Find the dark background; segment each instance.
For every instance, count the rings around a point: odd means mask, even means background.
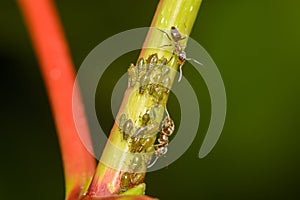
[[[299,144],[299,114],[300,86],[299,81],[300,63],[299,54],[300,50],[299,1],[251,0],[207,0],[203,2],[191,36],[201,44],[210,54],[219,68],[225,84],[228,101],[228,109],[225,127],[219,141],[211,153],[203,159],[198,159],[198,152],[209,123],[210,107],[207,89],[201,77],[195,74],[195,69],[186,64],[184,68],[185,76],[190,80],[198,95],[199,99],[202,119],[197,137],[192,145],[182,157],[164,169],[147,174],[147,194],[162,199],[246,199],[300,199]],[[0,178],[0,191],[1,199],[64,199],[64,182],[61,158],[54,124],[45,89],[28,34],[15,1],[1,1],[0,6],[0,47],[1,69],[0,77],[1,105],[0,147],[1,153]],[[158,1],[150,0],[102,1],[73,1],[56,1],[75,64],[76,70],[90,51],[100,42],[113,35],[131,28],[149,26]],[[110,107],[110,94],[113,86],[108,86],[98,92],[96,99],[100,122],[107,135],[113,123]],[[125,72],[129,63],[136,61],[137,51],[119,58],[105,74],[105,78],[101,79],[102,84],[111,85],[117,80],[118,76]],[[172,116],[179,121],[177,99],[171,95],[169,107]],[[119,75],[113,75],[117,70]]]

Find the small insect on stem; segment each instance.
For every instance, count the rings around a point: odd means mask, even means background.
[[[169,62],[173,59],[174,55],[176,55],[178,59],[179,69],[180,72],[178,82],[180,82],[182,78],[182,67],[184,64],[186,60],[190,60],[200,65],[204,65],[202,63],[192,58],[187,58],[186,56],[186,52],[184,51],[185,45],[181,44],[180,42],[186,39],[187,37],[182,35],[178,29],[174,26],[172,26],[170,31],[170,35],[166,32],[164,30],[158,29],[167,36],[167,38],[173,43],[160,46],[162,47],[166,47],[170,46],[173,47],[172,55],[168,62]]]
[[[137,185],[142,183],[143,182],[145,177],[145,173],[134,173],[124,172],[121,177],[120,185],[121,193],[126,191],[131,188]]]
[[[166,154],[168,149],[167,150],[169,135],[170,137],[173,133],[175,129],[174,121],[171,118],[167,110],[166,108],[166,116],[162,124],[162,125],[158,141],[158,144],[153,145],[156,149],[154,153],[155,157],[154,161],[147,166],[147,168],[149,168],[153,166],[156,162],[158,158]]]

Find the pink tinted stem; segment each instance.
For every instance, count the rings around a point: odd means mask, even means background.
[[[18,0],[18,4],[25,20],[39,63],[40,68],[46,87],[54,118],[57,129],[58,137],[62,154],[66,185],[66,199],[73,200],[78,199],[83,192],[83,188],[87,186],[94,174],[95,168],[95,161],[92,155],[86,149],[82,143],[77,132],[73,118],[72,109],[72,95],[75,76],[74,68],[64,34],[54,5],[52,0]],[[83,137],[89,138],[89,131],[85,117],[81,124],[81,130],[84,128]],[[84,110],[78,91],[74,101],[76,107],[80,110]]]

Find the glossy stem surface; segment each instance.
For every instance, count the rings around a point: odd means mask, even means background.
[[[80,195],[84,193],[84,189],[90,182],[95,171],[95,161],[92,155],[86,150],[79,137],[74,123],[72,109],[72,95],[75,76],[74,68],[64,34],[56,9],[52,0],[17,0],[18,4],[25,20],[38,60],[40,69],[45,83],[55,122],[63,160],[66,189],[66,199],[71,200],[78,200]],[[90,136],[84,113],[82,118],[81,129],[86,131],[82,133],[88,142]],[[74,101],[76,107],[83,111],[84,110],[79,94]]]

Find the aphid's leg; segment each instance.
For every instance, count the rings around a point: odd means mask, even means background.
[[[187,58],[185,59],[189,61],[190,60],[200,65],[204,65],[202,63],[195,59],[191,58]]]
[[[173,41],[167,32],[163,30],[158,28],[159,32],[160,31],[167,36],[167,38],[171,41]]]

